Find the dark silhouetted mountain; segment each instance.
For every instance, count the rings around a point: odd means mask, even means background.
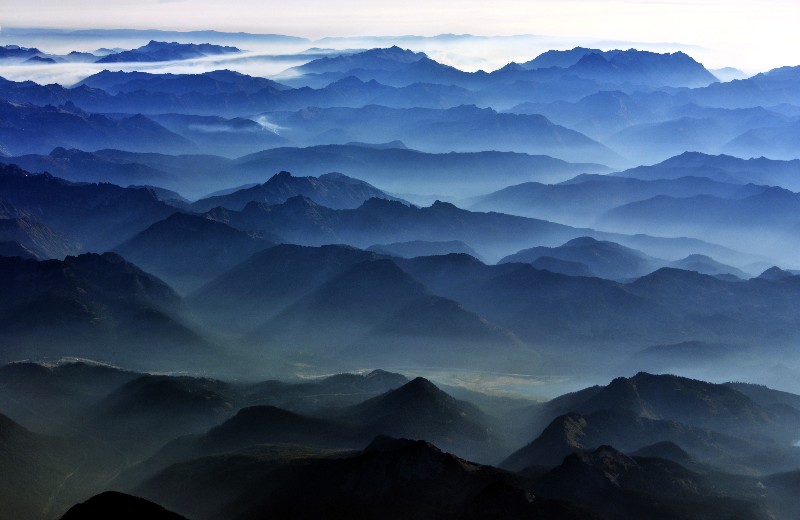
[[[543,116],[508,114],[466,105],[444,110],[416,108],[396,109],[372,105],[361,108],[310,108],[297,112],[274,112],[267,115],[271,123],[284,127],[281,135],[295,142],[310,145],[329,143],[334,144],[355,141],[390,141],[398,139],[413,148],[429,152],[466,152],[486,150],[511,151],[544,154],[560,158],[572,158],[579,156],[587,160],[605,163],[616,163],[620,158],[609,149],[584,135],[551,122]]]
[[[781,269],[776,266],[774,266],[761,273],[758,277],[760,279],[769,281],[773,282],[783,280],[788,278],[794,276],[791,272]]]
[[[286,244],[277,246],[254,255],[196,292],[189,299],[190,306],[204,321],[217,327],[236,332],[252,329],[315,290],[336,276],[361,262],[380,257],[376,254],[345,246],[325,246],[314,248]]]
[[[160,506],[144,499],[122,493],[111,491],[107,491],[93,497],[86,501],[72,507],[62,516],[60,520],[84,520],[88,518],[100,518],[107,517],[136,519],[169,520],[186,520],[184,517],[167,510]]]
[[[175,213],[166,219],[156,223],[116,247],[115,251],[137,265],[163,279],[179,291],[187,293],[204,285],[257,252],[273,246],[275,237],[262,237],[238,230],[219,222],[198,216],[181,213]]]
[[[317,177],[293,177],[289,172],[283,171],[274,175],[266,182],[251,188],[240,190],[227,195],[204,198],[192,204],[191,209],[198,212],[205,212],[217,207],[221,207],[237,211],[242,210],[248,203],[255,202],[268,205],[284,203],[289,198],[300,195],[307,197],[319,204],[334,209],[349,209],[358,207],[371,198],[381,198],[391,200],[399,200],[365,182],[337,173],[330,173]]]
[[[255,406],[242,409],[234,417],[211,429],[196,441],[196,449],[198,454],[224,453],[259,444],[290,444],[313,447],[354,447],[353,440],[346,435],[346,429],[332,421],[307,417],[285,410],[271,406]]]
[[[787,392],[775,390],[763,385],[750,384],[739,382],[724,383],[725,385],[747,396],[756,402],[762,407],[775,409],[776,406],[787,406],[800,411],[800,396]]]
[[[191,142],[171,132],[151,119],[138,115],[114,119],[104,115],[86,113],[69,104],[60,107],[48,106],[42,107],[30,104],[0,101],[0,115],[5,123],[0,132],[0,140],[12,155],[49,152],[55,147],[76,148],[91,150],[110,147],[134,151],[149,151],[175,153],[185,153],[196,149]]]
[[[23,220],[28,223],[8,224],[9,234],[18,236],[22,233],[40,248],[60,257],[66,248],[70,249],[103,251],[175,212],[175,208],[159,200],[155,193],[146,189],[121,188],[111,184],[77,184],[47,175],[6,175],[10,167],[0,166],[0,198],[11,207],[5,216],[9,219]],[[36,225],[42,223],[46,228]]]
[[[425,288],[389,260],[378,259],[354,265],[266,322],[249,335],[249,342],[261,348],[286,350],[286,345],[302,346],[292,348],[293,355],[304,354],[340,363],[369,362],[378,366],[391,366],[397,363],[409,363],[420,366],[466,366],[480,359],[485,363],[496,361],[509,363],[510,359],[528,354],[515,338],[452,301],[430,295]]]
[[[189,377],[145,375],[131,381],[114,391],[93,406],[82,429],[84,435],[93,435],[111,443],[135,460],[151,454],[157,449],[178,436],[202,432],[224,421],[234,413],[234,404],[230,397],[230,385],[215,380]]]
[[[532,263],[542,257],[549,257],[582,264],[598,277],[622,280],[640,277],[657,269],[664,262],[658,259],[650,257],[639,251],[622,246],[613,242],[599,241],[590,237],[581,237],[569,241],[558,247],[538,247],[521,251],[501,259],[499,263]]]
[[[614,445],[625,451],[632,451],[664,440],[676,443],[699,460],[720,462],[746,453],[750,446],[745,442],[734,437],[678,422],[641,416],[630,410],[610,410],[604,409],[585,415],[571,413],[555,418],[535,440],[506,459],[501,466],[510,469],[521,470],[529,466],[540,465],[550,466],[559,464],[568,455],[606,445]]]
[[[368,250],[373,251],[380,254],[405,258],[410,258],[422,256],[427,256],[442,255],[454,253],[461,253],[470,255],[474,257],[480,256],[474,250],[465,243],[460,241],[445,241],[441,242],[421,241],[404,242],[387,244],[377,244],[369,247]]]
[[[69,452],[69,444],[60,439],[36,434],[24,428],[7,417],[0,414],[0,496],[4,505],[0,510],[0,517],[4,520],[13,520],[21,518],[41,518],[49,513],[48,501],[71,471],[68,464],[76,462]]]
[[[0,58],[5,59],[11,58],[26,59],[44,54],[39,49],[35,48],[31,48],[21,47],[17,45],[5,45],[0,47]]]
[[[150,92],[161,92],[178,95],[194,93],[208,94],[241,92],[252,94],[267,88],[282,90],[286,87],[269,79],[251,76],[230,70],[220,70],[197,74],[156,74],[144,72],[129,72],[105,70],[79,81],[75,86],[85,85],[89,87],[101,89],[112,94],[142,90]]]
[[[649,180],[658,179],[673,179],[687,176],[706,177],[722,182],[744,184],[752,183],[761,185],[780,186],[793,190],[800,190],[800,183],[797,179],[800,174],[800,160],[784,161],[771,160],[761,157],[747,160],[725,155],[709,155],[693,152],[687,152],[651,166],[642,166],[627,170],[616,175]]]
[[[746,488],[752,481],[731,486],[727,481],[722,487],[706,474],[693,472],[674,462],[658,458],[629,457],[609,446],[600,446],[595,450],[571,455],[564,459],[563,463],[540,478],[534,488],[537,496],[563,500],[588,509],[609,519],[643,518],[664,519],[676,518],[687,519],[730,518],[765,519],[771,516],[761,504],[757,493],[738,490],[739,486]]]
[[[723,264],[706,255],[694,254],[682,259],[670,263],[670,267],[684,270],[693,271],[700,273],[714,276],[721,275],[732,275],[744,279],[751,278],[748,274],[735,267]]]
[[[415,439],[422,439],[441,444],[446,450],[464,454],[484,460],[493,460],[489,452],[498,450],[497,442],[488,425],[488,418],[473,405],[463,401],[459,401],[441,390],[428,380],[418,377],[399,388],[364,402],[345,412],[342,418],[348,422],[361,425],[365,435],[372,437],[379,434]]]
[[[3,342],[2,358],[6,361],[23,358],[81,357],[124,363],[128,366],[155,366],[159,363],[177,362],[195,364],[213,351],[209,345],[188,328],[181,299],[168,286],[112,253],[102,255],[88,254],[59,260],[37,261],[2,257],[2,303],[0,307]]]
[[[76,424],[76,419],[109,393],[137,376],[137,374],[109,366],[85,362],[66,362],[48,365],[28,362],[15,362],[0,367],[0,387],[2,391],[0,398],[0,412],[36,431],[54,434],[71,434]]]
[[[369,518],[472,519],[493,517],[559,519],[572,520],[595,518],[567,504],[527,496],[524,483],[520,478],[493,468],[474,464],[445,453],[425,441],[397,440],[379,436],[362,452],[331,457],[294,450],[249,452],[223,458],[212,457],[170,467],[138,487],[137,493],[198,520],[217,518],[248,519],[252,518],[298,516],[304,517],[329,516],[340,518]],[[216,476],[224,466],[228,477],[223,481]],[[213,482],[215,493],[201,492],[209,483]]]
[[[159,42],[152,39],[148,44],[132,50],[106,55],[99,59],[97,63],[149,62],[181,60],[199,58],[224,54],[231,54],[243,52],[239,48],[207,44],[183,44],[175,42]]]

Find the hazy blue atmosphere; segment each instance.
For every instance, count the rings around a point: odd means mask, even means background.
[[[800,77],[797,2],[601,0],[404,3],[306,0],[287,4],[177,0],[56,2],[5,0],[0,7],[0,520],[117,517],[201,520],[279,518],[795,520],[800,514]]]

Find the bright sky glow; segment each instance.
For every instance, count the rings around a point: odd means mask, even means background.
[[[709,67],[735,66],[750,71],[764,70],[778,66],[799,64],[796,49],[800,47],[800,2],[796,0],[494,0],[402,0],[294,0],[290,2],[269,0],[3,0],[0,4],[0,27],[125,28],[183,30],[211,29],[229,31],[288,34],[315,38],[337,36],[467,33],[482,35],[532,34],[563,37],[567,42],[608,42],[607,47],[621,47],[628,42],[677,43],[699,47],[692,55]],[[474,49],[469,54],[480,57],[481,49]]]

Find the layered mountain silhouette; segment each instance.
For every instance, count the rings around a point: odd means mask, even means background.
[[[300,195],[311,199],[318,204],[334,209],[348,209],[355,208],[372,198],[382,198],[390,200],[398,200],[365,182],[336,172],[314,177],[294,177],[289,172],[283,171],[274,175],[265,183],[225,195],[210,197],[196,201],[191,206],[192,211],[203,212],[219,207],[239,211],[252,202],[269,205],[280,204],[293,197]]]
[[[184,153],[197,150],[195,145],[186,139],[168,130],[156,122],[141,115],[137,115],[116,119],[103,115],[84,112],[72,104],[57,106],[48,105],[43,107],[26,103],[17,103],[0,100],[0,115],[6,123],[0,131],[0,140],[9,154],[49,153],[54,147],[77,148],[92,150],[109,147],[133,151],[148,151]]]
[[[241,49],[209,44],[183,44],[175,42],[159,42],[152,39],[148,44],[134,49],[106,55],[99,59],[96,63],[145,62],[155,62],[191,59],[224,54],[241,53]]]
[[[112,253],[102,255],[88,254],[57,260],[38,261],[19,258],[0,257],[3,267],[3,302],[0,310],[3,327],[3,360],[8,361],[22,358],[76,356],[116,362],[124,362],[132,366],[151,365],[162,363],[187,363],[186,356],[197,356],[197,362],[214,351],[209,343],[191,330],[182,302],[176,293],[164,283]],[[146,350],[150,360],[141,357]]]
[[[637,278],[655,270],[661,263],[658,259],[645,255],[639,251],[624,247],[612,242],[599,241],[589,237],[581,237],[569,241],[561,246],[553,248],[540,247],[524,250],[504,258],[499,263],[517,262],[522,263],[533,263],[541,257],[549,257],[584,265],[593,274],[602,278],[615,279],[628,279]]]
[[[278,237],[249,234],[216,221],[184,213],[175,213],[164,220],[157,222],[116,247],[115,251],[142,268],[168,282],[171,286],[184,293],[188,293],[211,281],[257,252],[273,246]]]

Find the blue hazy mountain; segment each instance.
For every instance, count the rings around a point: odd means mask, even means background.
[[[269,178],[265,183],[224,195],[201,199],[190,205],[191,210],[202,213],[218,207],[239,211],[252,202],[268,205],[280,204],[291,198],[299,195],[307,197],[319,204],[334,209],[350,209],[358,207],[371,198],[380,198],[390,200],[399,200],[363,181],[338,173],[331,173],[315,177],[296,177],[285,170]]]
[[[231,93],[239,92],[252,94],[264,89],[284,90],[288,88],[280,83],[264,78],[255,77],[229,70],[220,70],[198,74],[172,74],[168,73],[158,74],[143,72],[129,72],[105,70],[79,81],[74,87],[85,85],[92,88],[101,89],[111,94],[141,90],[153,92],[161,92],[179,95],[193,93],[211,94],[224,92]]]
[[[678,86],[691,87],[706,86],[718,79],[691,57],[682,52],[668,53],[661,54],[633,49],[625,51],[619,50],[603,51],[596,49],[577,47],[566,51],[548,51],[528,62],[521,64],[524,68],[532,70],[554,67],[566,69],[578,75],[600,79],[613,78],[618,81],[636,84],[660,86]]]
[[[526,183],[512,186],[474,199],[470,209],[477,211],[494,211],[537,218],[548,218],[565,223],[590,226],[595,225],[597,218],[609,210],[622,205],[662,195],[676,197],[688,197],[698,195],[710,195],[727,199],[739,199],[763,192],[768,186],[715,181],[709,178],[689,175],[703,175],[707,172],[704,168],[687,169],[682,172],[688,176],[647,180],[629,176],[595,175],[581,175],[558,184]]]
[[[533,263],[541,257],[551,257],[566,261],[582,264],[588,268],[591,273],[602,278],[621,280],[637,278],[653,271],[662,266],[665,261],[646,255],[639,251],[608,241],[599,241],[589,237],[581,237],[569,241],[558,247],[538,247],[527,249],[501,259],[499,263]]]
[[[342,172],[396,193],[404,193],[412,187],[421,193],[446,193],[460,197],[473,196],[523,181],[560,182],[581,173],[608,173],[610,169],[599,164],[570,163],[549,157],[507,152],[487,152],[431,154],[395,147],[379,147],[350,144],[318,146],[303,148],[277,148],[242,157],[236,160],[206,155],[166,155],[151,153],[132,153],[108,149],[90,153],[77,150],[54,149],[47,155],[30,155],[0,158],[0,162],[17,164],[31,172],[40,173],[45,171],[68,180],[78,182],[111,182],[122,186],[149,184],[172,189],[192,198],[198,198],[215,191],[248,184],[264,183],[264,176],[284,169],[297,175],[318,177],[331,172]],[[453,186],[454,179],[459,179],[464,185]]]
[[[6,362],[31,356],[58,358],[70,355],[139,367],[154,366],[160,364],[207,364],[207,357],[220,354],[210,344],[190,328],[181,300],[175,292],[161,281],[111,253],[88,254],[57,260],[39,261],[2,257],[3,303],[1,309],[3,347],[0,355]]]
[[[239,53],[243,51],[235,47],[222,46],[210,44],[183,44],[175,42],[162,42],[151,40],[148,44],[131,50],[106,55],[99,59],[97,63],[151,62],[169,61],[199,58],[210,56]]]
[[[47,153],[56,147],[75,148],[94,150],[110,147],[133,151],[188,152],[196,150],[196,145],[160,125],[152,120],[140,115],[128,116],[118,119],[102,115],[87,113],[70,104],[57,107],[15,103],[0,101],[0,115],[5,123],[0,131],[0,141],[11,154]]]
[[[277,237],[264,237],[238,230],[221,223],[194,215],[175,213],[164,220],[157,222],[114,248],[116,252],[147,271],[158,276],[180,292],[187,293],[205,284],[241,262],[254,253],[272,246]]]
[[[175,208],[161,201],[153,191],[147,189],[123,188],[109,184],[87,184],[71,183],[48,174],[34,175],[18,174],[12,167],[2,166],[0,170],[0,197],[4,202],[5,218],[22,220],[43,225],[65,238],[70,247],[82,251],[104,251],[137,232],[175,212]],[[52,243],[52,236],[40,244]],[[43,230],[44,238],[49,234]]]
[[[693,152],[687,152],[650,166],[640,166],[626,170],[615,175],[649,180],[658,179],[673,179],[686,176],[707,177],[720,182],[744,184],[748,183],[773,186],[779,186],[792,190],[800,190],[800,184],[797,180],[800,169],[800,160],[781,161],[764,158],[743,159],[727,155],[711,155]]]
[[[375,244],[366,249],[383,255],[410,258],[422,256],[429,256],[442,255],[454,253],[459,253],[467,254],[474,257],[479,257],[478,253],[465,243],[460,241],[446,241],[442,242],[422,241],[410,241],[385,244]]]
[[[391,71],[403,70],[409,65],[428,57],[425,53],[406,50],[394,46],[386,49],[373,49],[359,53],[322,58],[311,61],[303,65],[296,67],[290,70],[303,74],[313,73],[317,74],[331,72],[346,72],[353,69],[361,69]]]
[[[490,109],[482,109],[475,106],[463,106],[445,110],[427,109],[412,109],[402,110],[370,105],[359,109],[339,108],[318,109],[311,108],[297,112],[274,112],[266,115],[270,122],[284,128],[282,135],[298,143],[310,145],[323,143],[338,144],[354,141],[381,142],[401,140],[411,148],[434,153],[451,151],[464,152],[487,150],[512,151],[547,155],[568,160],[578,156],[585,160],[606,163],[618,162],[619,158],[613,151],[577,132],[555,124],[542,116],[503,114]]]
[[[196,116],[180,114],[165,114],[149,116],[155,121],[194,144],[197,150],[201,150],[205,153],[234,158],[268,149],[293,145],[290,141],[251,119],[238,117],[230,119],[217,116]]]

